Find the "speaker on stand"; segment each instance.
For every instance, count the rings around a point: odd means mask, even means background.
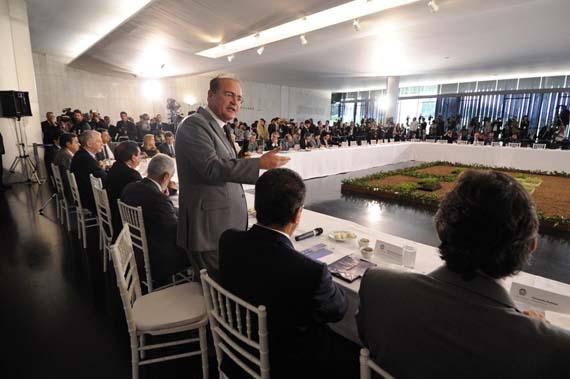
[[[16,168],[21,165],[24,174],[29,184],[35,182],[39,184],[42,183],[38,175],[36,166],[27,152],[25,143],[26,137],[21,124],[21,118],[32,116],[28,92],[20,91],[0,91],[0,117],[5,118],[10,118],[14,120],[14,127],[16,134],[18,153],[9,169],[10,173],[15,173]]]

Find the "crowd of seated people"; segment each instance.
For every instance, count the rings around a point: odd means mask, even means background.
[[[500,284],[501,280],[521,270],[536,246],[537,221],[535,208],[526,191],[508,175],[492,172],[467,172],[460,177],[457,187],[446,196],[435,218],[444,266],[428,275],[395,272],[382,269],[369,270],[362,279],[357,324],[361,340],[380,364],[399,378],[419,377],[564,377],[569,367],[564,357],[570,347],[570,333],[547,324],[533,313],[525,313],[517,308]],[[255,205],[258,223],[247,232],[228,230],[221,236],[219,248],[221,284],[230,291],[256,305],[265,304],[269,310],[270,358],[273,377],[309,377],[354,378],[358,376],[358,347],[330,330],[327,324],[346,317],[348,303],[343,289],[333,282],[325,264],[307,258],[295,250],[290,239],[301,218],[306,188],[298,174],[286,169],[273,169],[263,174],[256,184]],[[152,274],[157,286],[168,283],[173,274],[189,268],[188,256],[176,245],[177,210],[168,196],[175,185],[171,181],[175,171],[174,133],[163,129],[163,143],[157,146],[155,130],[147,117],[141,117],[140,126],[130,121],[125,113],[117,127],[110,128],[110,120],[93,114],[89,120],[78,111],[68,120],[61,117],[63,128],[56,128],[58,120],[45,126],[44,142],[49,140],[54,145],[49,159],[62,169],[75,173],[83,206],[95,213],[89,174],[101,179],[110,199],[115,237],[122,228],[116,200],[132,206],[141,206],[149,243]],[[500,120],[471,120],[468,127],[461,128],[457,118],[449,119],[447,128],[443,120],[419,118],[406,125],[387,123],[387,128],[373,120],[363,120],[364,128],[357,123],[301,122],[274,117],[268,125],[262,118],[250,126],[235,119],[229,130],[240,158],[245,158],[261,149],[324,148],[346,141],[358,144],[375,139],[388,138],[396,140],[438,138],[453,142],[459,139],[490,142],[497,130],[499,140],[505,127]],[[510,141],[521,140],[528,120],[513,121],[508,126]],[[221,368],[232,378],[248,377],[240,368],[225,359]],[[144,156],[151,157],[145,179],[136,169]],[[128,139],[113,146],[113,133]],[[110,168],[105,165],[106,160],[116,160]],[[139,129],[147,133],[140,138]],[[410,353],[415,361],[410,365]]]

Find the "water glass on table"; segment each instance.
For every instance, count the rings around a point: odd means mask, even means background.
[[[404,267],[413,269],[415,265],[416,253],[416,248],[415,244],[409,242],[405,242],[403,246],[402,255],[402,262]]]

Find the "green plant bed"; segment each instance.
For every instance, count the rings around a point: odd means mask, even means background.
[[[363,177],[343,180],[341,190],[344,195],[361,196],[425,208],[436,209],[444,195],[453,185],[447,184],[444,188],[441,183],[453,183],[462,172],[471,169],[492,169],[504,171],[515,172],[514,176],[532,196],[546,179],[552,186],[557,182],[550,179],[537,177],[536,175],[551,176],[570,178],[569,174],[553,172],[531,171],[524,171],[507,168],[492,168],[479,165],[458,165],[447,162],[433,162],[396,170],[379,172]],[[540,204],[537,204],[541,230],[547,233],[570,235],[570,208],[566,215],[546,215],[540,208]],[[450,171],[442,170],[431,170],[445,173],[441,174],[428,173],[424,169],[436,166],[450,166],[454,168]],[[548,202],[544,203],[548,209]],[[540,194],[546,194],[543,190]]]

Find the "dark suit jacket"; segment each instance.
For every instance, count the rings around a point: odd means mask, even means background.
[[[166,284],[172,275],[189,267],[190,263],[184,251],[176,246],[176,234],[178,222],[178,215],[171,200],[159,190],[156,184],[146,177],[145,179],[128,184],[124,189],[121,196],[122,201],[129,205],[142,207],[144,220],[149,246],[149,253],[151,264],[151,272],[153,280],[158,285]],[[138,268],[140,274],[144,267],[141,261]]]
[[[487,277],[479,276],[470,281],[463,281],[459,275],[443,267],[427,275],[397,272],[383,269],[371,269],[366,272],[360,286],[360,305],[357,321],[360,338],[369,349],[375,361],[397,378],[405,379],[412,378],[567,378],[570,371],[570,332],[549,325],[544,322],[524,315],[516,307],[505,289],[496,281]]]
[[[118,138],[120,136],[128,136],[129,139],[133,141],[137,141],[138,139],[138,132],[135,124],[129,121],[125,121],[119,120],[116,125]]]
[[[280,142],[278,141],[273,147],[273,142],[271,140],[267,140],[265,143],[265,149],[266,151],[270,151],[280,147]]]
[[[175,154],[172,154],[170,151],[168,144],[165,142],[157,146],[160,152],[169,156],[173,158],[175,157]],[[173,147],[174,149],[174,144]]]
[[[5,153],[5,149],[3,141],[3,137],[1,133],[0,134],[0,155],[4,155]]]
[[[319,337],[328,322],[341,320],[347,309],[347,301],[343,292],[333,281],[326,265],[312,260],[297,252],[289,239],[277,232],[255,225],[248,231],[229,230],[221,235],[219,248],[220,270],[220,280],[224,288],[254,305],[263,305],[267,306],[271,374],[271,378],[298,378],[310,376],[318,366],[315,357],[324,349],[323,342]],[[243,377],[243,371],[225,360],[221,367],[231,379]]]
[[[88,209],[95,213],[96,209],[89,175],[93,174],[94,177],[101,178],[104,186],[107,174],[104,169],[100,167],[96,159],[91,156],[88,151],[81,147],[75,154],[71,160],[70,171],[75,174],[75,176],[82,204],[83,207]]]
[[[54,161],[56,155],[61,148],[57,145],[52,145],[45,149],[44,160],[46,166],[46,170],[49,176],[53,176],[51,165]]]
[[[122,192],[129,183],[135,182],[143,179],[140,173],[136,170],[131,168],[125,163],[120,161],[116,161],[111,168],[108,173],[105,186],[109,200],[112,214],[114,238],[120,233],[122,224],[120,214],[118,209],[117,200],[120,199]]]

